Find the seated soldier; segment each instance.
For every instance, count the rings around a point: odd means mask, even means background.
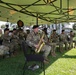
[[[76,33],[73,34],[75,35],[73,39],[74,45],[73,47],[76,48]]]
[[[50,36],[49,40],[51,47],[52,45],[51,55],[54,57],[56,57],[56,46],[59,41],[58,33],[57,35],[55,28]]]
[[[2,29],[0,29],[0,45],[2,45],[2,41],[4,40],[1,39],[2,33]]]
[[[17,34],[17,30],[18,29],[14,28],[11,35],[10,34],[11,38],[11,42],[14,47],[14,53],[16,53],[19,48],[19,38]]]
[[[12,48],[14,48],[11,42],[10,43],[11,36],[9,36],[9,29],[6,28],[4,31],[4,33],[1,37],[2,41],[3,39],[2,45],[7,46],[5,47],[9,47],[9,51],[12,56],[13,54],[14,49]]]
[[[65,30],[62,30],[62,32],[59,37],[59,41],[60,41],[59,45],[60,49],[60,52],[63,52],[63,48],[65,44],[65,50],[68,50],[68,44],[67,37],[69,37],[65,34]]]
[[[41,38],[45,35],[43,33],[42,36],[39,34],[38,29],[38,25],[34,25],[33,27],[33,31],[29,33],[26,39],[26,43],[33,49],[35,50],[39,48],[40,44],[39,46],[40,39],[42,41],[44,41],[46,40]],[[40,51],[43,52],[43,56],[45,60],[46,63],[48,60],[48,58],[47,58],[51,50],[51,46],[49,46],[46,42],[42,47]]]
[[[72,49],[73,47],[73,39],[74,35],[73,31],[70,31],[69,38],[69,49]]]

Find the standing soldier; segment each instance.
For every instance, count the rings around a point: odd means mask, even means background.
[[[62,34],[61,32],[59,39],[60,41],[59,45],[60,49],[60,52],[63,52],[63,49],[65,43],[65,50],[68,50],[68,43],[67,39],[68,37],[64,32],[64,30],[62,30]]]
[[[57,32],[56,34],[56,30],[53,30],[53,31],[49,39],[50,45],[52,46],[51,55],[54,57],[56,57],[56,45],[59,41],[59,38]]]
[[[39,45],[40,40],[41,42],[44,41],[46,41],[42,38],[44,34],[43,33],[41,38],[41,36],[38,32],[38,25],[34,25],[33,27],[33,31],[29,33],[27,37],[26,42],[29,46],[35,50],[38,49],[41,44]],[[44,62],[47,62],[49,60],[47,58],[50,52],[51,48],[50,46],[45,43],[42,47],[40,51],[44,52],[43,53],[43,56],[45,60]]]

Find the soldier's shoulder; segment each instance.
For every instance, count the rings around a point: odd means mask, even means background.
[[[59,37],[63,35],[61,34],[60,34]]]
[[[1,37],[6,37],[4,33]]]
[[[32,36],[34,33],[35,32],[31,32],[26,36]]]

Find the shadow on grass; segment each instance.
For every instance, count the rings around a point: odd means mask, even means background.
[[[60,58],[76,58],[76,56],[68,56],[68,55],[64,55],[65,53],[68,52],[69,50],[66,51],[66,50],[62,53],[59,52],[59,48],[58,47],[56,52],[57,53],[57,56],[56,57],[53,57],[51,56],[51,53],[48,58],[49,58],[49,63],[48,64],[45,64],[45,71],[49,66],[52,65],[56,60]],[[39,68],[39,69],[36,70],[35,71],[27,70],[25,71],[25,75],[44,75],[42,74],[43,73],[43,70]],[[41,65],[39,63],[35,62],[36,64]],[[45,72],[45,75],[46,75],[46,72]],[[64,56],[63,55],[64,55]],[[28,74],[27,74],[28,73]]]
[[[76,60],[76,55],[65,55],[61,58],[75,58]]]
[[[22,72],[23,72],[23,66],[24,66],[25,58],[24,58],[24,55],[22,51],[19,52],[20,53],[15,56],[15,57],[5,58],[5,59],[0,60],[0,75],[22,75]],[[64,55],[67,51],[65,51],[62,53],[59,52],[59,49],[57,48],[56,54],[57,53],[57,56],[56,57],[53,57],[51,55],[49,55],[49,63],[48,64],[45,64],[45,71],[49,66],[52,65],[57,59],[59,59],[59,58],[76,58],[76,56],[72,56],[72,55]],[[43,70],[40,68],[34,71],[30,70],[27,69],[27,70],[25,70],[25,75],[43,75]],[[40,63],[37,62],[33,62],[37,64],[40,65]],[[29,63],[30,66],[32,64],[32,62]],[[46,75],[46,72],[45,72],[45,75]],[[64,55],[64,56],[63,55]],[[1,58],[0,58],[1,59]]]

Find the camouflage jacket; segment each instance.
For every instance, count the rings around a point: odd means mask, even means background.
[[[17,34],[13,34],[11,40],[12,43],[18,43],[19,41],[19,36],[18,38]]]
[[[41,34],[37,33],[35,34],[33,31],[29,33],[26,39],[26,43],[31,47],[35,46],[34,45],[34,44],[38,44],[39,41],[41,36],[39,35]]]
[[[59,41],[59,37],[57,33],[54,34],[52,33],[49,39],[51,42],[58,42]]]
[[[65,34],[60,34],[59,39],[61,42],[66,42],[67,41],[67,37],[69,37]]]
[[[40,40],[44,33],[44,38],[43,39],[45,44],[49,43],[48,42],[48,39],[47,34],[46,36],[44,32],[38,33],[35,34],[34,31],[32,32],[30,32],[30,35],[29,33],[26,39],[27,44],[31,47],[32,47],[36,44],[38,44]]]
[[[27,34],[24,32],[19,32],[18,34],[19,40],[26,40]]]
[[[2,41],[3,40],[2,44],[10,44],[10,42],[11,36],[3,34],[1,37]]]

